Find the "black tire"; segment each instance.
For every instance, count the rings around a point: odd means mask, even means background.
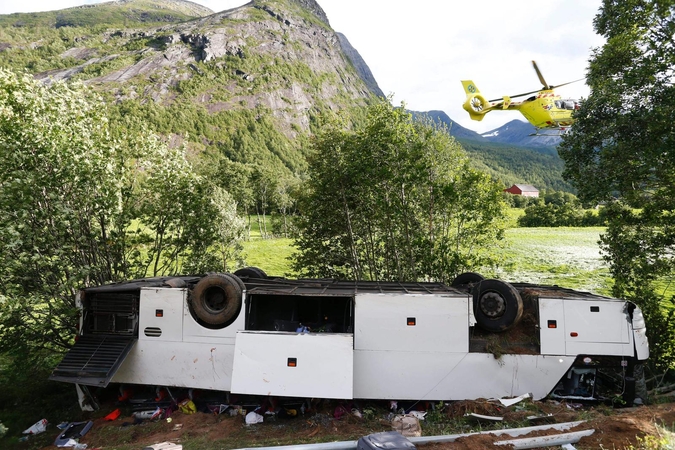
[[[520,321],[523,313],[523,301],[518,291],[510,284],[501,280],[490,279],[481,281],[473,287],[473,306],[474,314],[477,324],[486,331],[495,332],[505,331],[514,326]]]
[[[246,288],[244,282],[236,275],[229,273],[223,274],[223,275],[233,280],[234,282],[238,284],[242,291],[242,292],[246,290]]]
[[[261,269],[257,267],[244,267],[246,268],[239,269],[234,272],[234,276],[235,275],[242,278],[249,278],[266,279],[267,277],[266,273]]]
[[[200,280],[195,286],[191,295],[191,306],[194,313],[198,319],[208,325],[224,327],[237,317],[241,309],[242,301],[242,289],[239,284],[232,275],[217,273],[207,275]]]
[[[477,273],[473,272],[466,272],[461,274],[454,278],[451,285],[453,287],[465,285],[472,285],[484,280],[485,278],[481,275]]]

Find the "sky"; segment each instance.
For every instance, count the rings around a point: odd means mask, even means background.
[[[557,85],[585,77],[592,49],[600,47],[605,41],[594,33],[592,22],[603,0],[517,0],[513,1],[495,0],[450,1],[438,0],[316,0],[326,13],[333,29],[344,34],[365,60],[383,92],[392,96],[395,106],[405,102],[406,108],[417,111],[442,110],[460,125],[481,133],[494,129],[513,119],[525,119],[516,111],[492,111],[480,122],[471,120],[462,108],[465,97],[460,80],[471,79],[489,100],[542,88],[530,61],[535,60],[548,84]],[[53,10],[101,2],[96,0],[0,0],[0,14]],[[590,89],[581,81],[555,90],[564,97],[577,98],[587,97]],[[245,4],[247,0],[193,0],[217,12]]]

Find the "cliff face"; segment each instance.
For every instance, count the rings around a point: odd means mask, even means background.
[[[383,93],[379,87],[368,65],[358,52],[351,44],[346,37],[346,36],[341,33],[337,33],[338,38],[342,49],[352,63],[357,73],[366,84],[372,93],[380,97],[384,97]]]
[[[172,135],[190,134],[190,141],[196,149],[225,152],[232,159],[249,162],[262,156],[251,157],[241,143],[230,137],[235,123],[250,130],[251,113],[266,125],[265,136],[279,134],[272,139],[277,146],[300,150],[296,138],[308,135],[320,114],[364,105],[373,94],[382,95],[377,84],[357,52],[329,26],[325,13],[314,0],[256,0],[240,7],[200,17],[204,11],[193,10],[193,20],[148,27],[136,21],[133,27],[110,26],[102,33],[95,27],[54,28],[53,36],[38,36],[37,26],[34,41],[27,45],[18,39],[0,42],[0,65],[21,64],[41,80],[80,80],[109,96],[116,105],[124,105],[124,114],[138,114],[159,132]],[[153,11],[180,7],[183,14],[190,2],[175,0],[128,0],[109,3],[107,7],[133,8],[140,17],[144,8]],[[301,158],[284,149],[271,155],[292,170],[296,170]],[[174,117],[178,114],[190,114],[184,126]],[[31,59],[37,48],[43,50],[39,61]],[[31,32],[30,27],[22,27],[22,37]],[[3,27],[11,36],[12,27]],[[89,12],[95,14],[98,9],[90,7]],[[199,126],[189,124],[198,120]],[[268,142],[263,147],[273,146]]]

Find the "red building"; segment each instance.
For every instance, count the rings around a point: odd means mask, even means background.
[[[516,195],[520,195],[528,197],[539,197],[539,191],[534,186],[525,184],[515,184],[509,188],[503,191]]]

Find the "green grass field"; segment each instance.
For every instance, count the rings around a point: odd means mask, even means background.
[[[505,248],[499,250],[501,263],[495,268],[484,271],[484,275],[515,282],[529,282],[541,284],[558,285],[564,287],[589,291],[600,294],[608,295],[612,285],[607,263],[602,258],[598,243],[600,236],[604,229],[600,227],[576,228],[561,227],[563,228],[511,228],[506,231]]]
[[[598,243],[600,235],[604,229],[600,227],[578,228],[518,228],[514,226],[521,210],[511,210],[508,222],[512,228],[507,230],[503,248],[494,250],[499,253],[500,264],[493,268],[477,269],[485,276],[516,282],[527,282],[554,285],[608,295],[612,285],[607,263],[602,259]],[[262,239],[256,227],[256,223],[252,219],[252,228],[251,239],[244,243],[244,255],[247,265],[259,267],[270,275],[294,276],[290,266],[289,258],[294,249],[292,239]]]

